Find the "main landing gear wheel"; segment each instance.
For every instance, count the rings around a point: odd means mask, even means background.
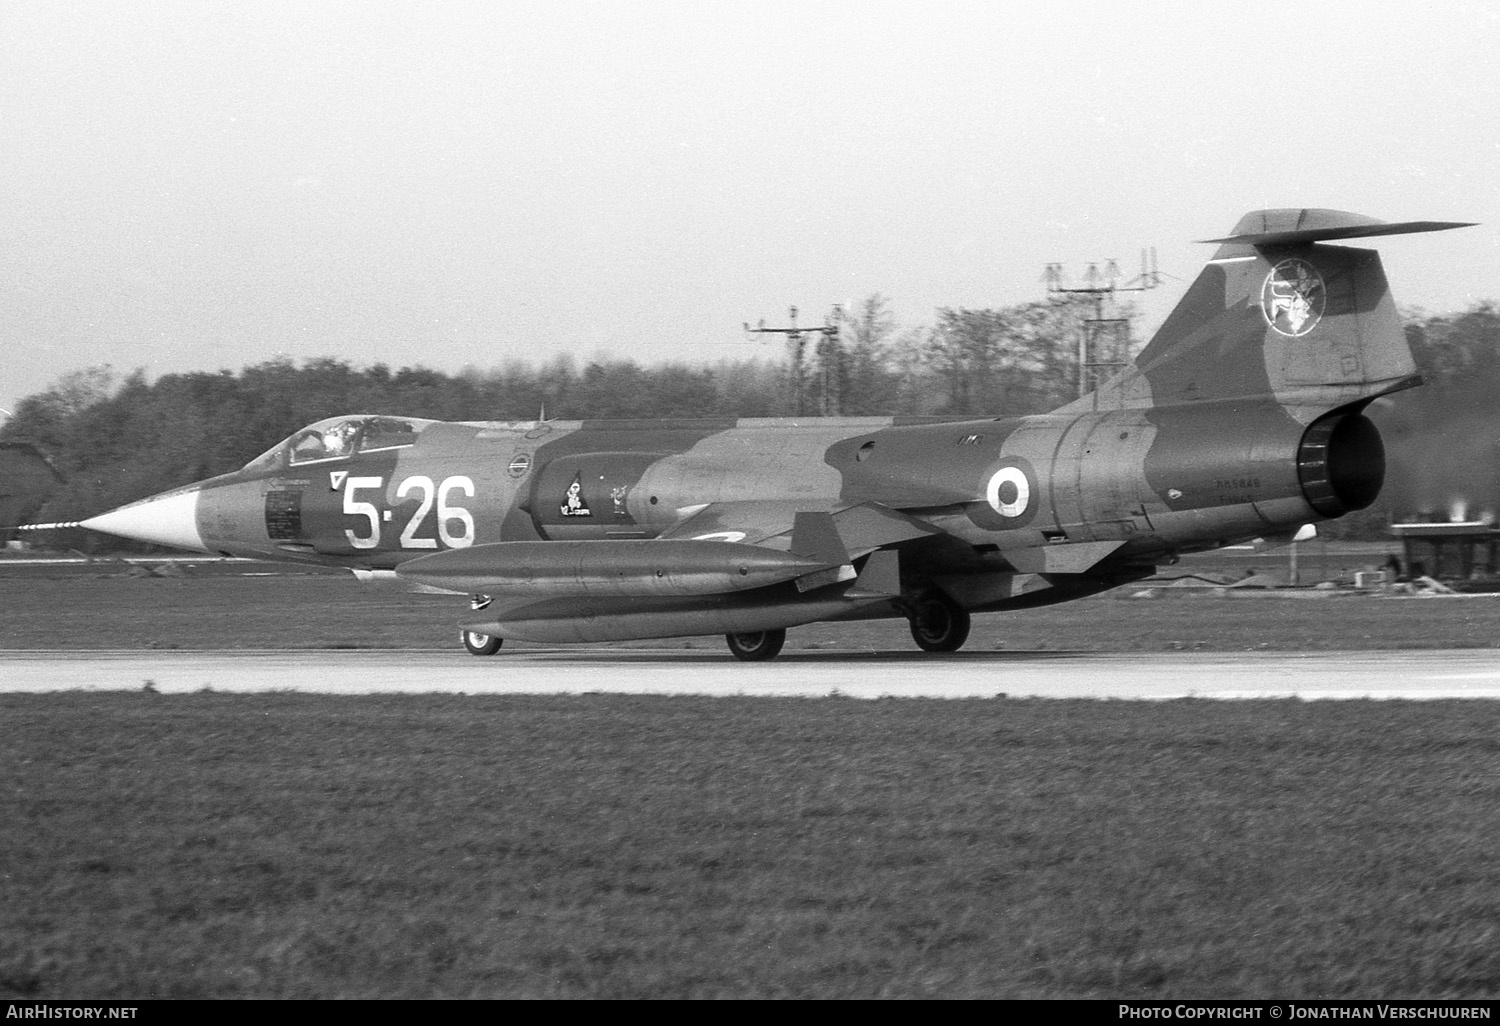
[[[745,661],[764,661],[772,659],[781,651],[786,639],[786,631],[782,629],[749,633],[727,634],[726,639],[729,649],[736,658]]]
[[[915,603],[910,623],[912,636],[918,646],[927,652],[950,652],[958,650],[967,640],[971,624],[969,613],[946,596],[926,596]]]
[[[503,639],[497,636],[471,631],[463,631],[461,635],[464,647],[471,655],[480,656],[491,656],[499,651],[503,643]]]

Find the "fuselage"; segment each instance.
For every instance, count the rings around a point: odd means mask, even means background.
[[[757,507],[836,512],[867,503],[915,516],[975,552],[971,560],[951,556],[946,562],[992,573],[996,554],[1015,572],[1087,573],[1100,563],[1156,564],[1177,553],[1282,531],[1341,512],[1309,493],[1308,425],[1283,406],[1235,409],[1200,406],[977,420],[902,422],[891,418],[626,422],[449,423],[371,416],[333,418],[307,431],[349,434],[350,443],[335,451],[308,448],[302,431],[237,472],[106,514],[90,524],[106,531],[132,518],[158,527],[161,541],[225,555],[314,562],[374,570],[393,569],[413,557],[498,542],[654,539],[668,532],[689,539],[763,543],[743,521]],[[1363,430],[1332,457],[1359,478],[1341,485],[1346,493],[1379,487],[1379,437]],[[732,509],[734,515],[716,520],[715,509]]]

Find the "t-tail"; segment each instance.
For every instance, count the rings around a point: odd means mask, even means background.
[[[1374,399],[1421,383],[1376,251],[1328,244],[1350,239],[1442,230],[1467,224],[1431,221],[1388,223],[1345,212],[1317,209],[1274,209],[1246,214],[1228,237],[1206,240],[1220,246],[1159,330],[1128,367],[1096,391],[1057,412],[1067,414],[1138,411],[1155,434],[1143,467],[1151,489],[1173,510],[1231,510],[1247,502],[1272,530],[1279,522],[1307,515],[1328,519],[1369,506],[1378,497],[1386,471],[1383,441],[1363,410]],[[1295,469],[1295,492],[1312,509],[1300,514],[1298,498],[1278,506],[1265,496],[1288,490],[1282,468]],[[1231,537],[1235,527],[1227,513],[1222,527],[1205,527]]]
[[[1420,384],[1377,252],[1327,244],[1343,240],[1461,228],[1467,223],[1429,221],[1389,223],[1342,211],[1297,208],[1264,210],[1245,215],[1227,237],[1203,241],[1221,244],[1192,286],[1129,368],[1063,412],[1160,407],[1226,401],[1238,409],[1248,403],[1273,402],[1302,418]]]

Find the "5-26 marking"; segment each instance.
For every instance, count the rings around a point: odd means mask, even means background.
[[[476,493],[472,478],[462,475],[447,477],[439,485],[426,475],[416,475],[404,479],[395,489],[395,498],[399,500],[413,494],[418,495],[418,507],[399,535],[399,547],[408,549],[464,548],[473,544],[475,537],[475,522],[470,510],[453,502],[455,492],[472,499]],[[349,476],[344,482],[342,510],[344,514],[361,518],[368,524],[368,531],[363,533],[347,527],[343,534],[354,549],[366,550],[378,548],[381,542],[381,521],[391,519],[391,511],[386,510],[383,516],[376,504],[359,498],[359,493],[367,491],[380,492],[385,478]],[[418,537],[418,532],[436,508],[436,537]]]

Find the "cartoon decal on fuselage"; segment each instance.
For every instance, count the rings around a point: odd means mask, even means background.
[[[1043,415],[976,418],[834,418],[450,423],[374,415],[332,417],[303,429],[234,473],[144,499],[83,521],[82,526],[134,539],[226,555],[342,566],[469,598],[464,644],[475,655],[494,654],[504,637],[552,644],[725,634],[735,657],[756,661],[776,655],[790,626],[828,620],[907,618],[915,644],[933,653],[958,649],[968,634],[971,614],[1027,608],[1083,597],[1151,576],[1181,555],[1262,537],[1290,537],[1302,526],[1368,507],[1380,492],[1386,458],[1378,430],[1362,413],[1374,399],[1420,383],[1377,255],[1344,240],[1459,227],[1445,222],[1385,223],[1337,211],[1290,209],[1249,213],[1220,247],[1135,361],[1088,395]],[[611,501],[594,517],[589,499]]]
[[[587,517],[592,515],[586,499],[582,493],[581,474],[576,476],[569,486],[563,503],[560,508],[561,515],[568,517]]]

